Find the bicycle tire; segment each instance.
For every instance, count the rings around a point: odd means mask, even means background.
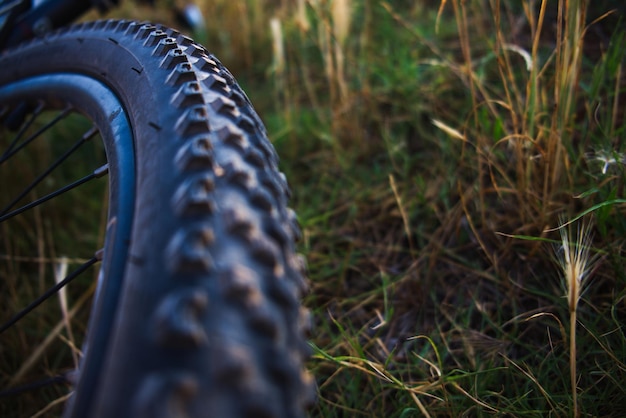
[[[253,107],[228,70],[203,47],[173,29],[147,23],[110,20],[74,25],[5,52],[0,58],[5,63],[0,70],[0,87],[44,77],[80,76],[95,81],[113,93],[122,106],[132,132],[134,161],[126,165],[122,155],[114,161],[110,184],[119,181],[115,173],[133,172],[132,218],[127,243],[107,237],[104,256],[124,251],[123,280],[118,284],[109,276],[102,280],[88,329],[86,350],[75,391],[66,411],[66,417],[135,417],[176,416],[203,417],[301,417],[314,397],[314,383],[302,365],[310,352],[304,336],[308,328],[308,313],[298,302],[307,289],[303,260],[294,250],[300,232],[293,212],[288,207],[289,188],[277,165],[279,160]],[[118,114],[99,115],[104,126]],[[94,345],[94,335],[102,339]],[[108,224],[116,220],[113,212]]]

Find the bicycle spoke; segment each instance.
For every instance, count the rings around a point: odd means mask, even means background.
[[[33,189],[38,184],[82,145],[98,133],[98,130],[94,127],[93,127],[85,133],[68,151],[60,157],[47,169],[41,174],[12,201],[0,211],[0,215],[6,214],[10,209]]]
[[[19,146],[15,147],[16,144],[19,137],[15,139],[9,147],[4,153],[0,159],[0,164],[4,163],[7,160],[13,156],[42,134],[44,132],[49,129],[64,118],[71,112],[72,108],[68,106],[60,113],[56,117],[46,124],[33,134],[29,137],[24,140]]]
[[[1,162],[5,161],[7,155],[19,141],[21,137],[25,132],[29,128],[39,115],[43,111],[44,107],[43,103],[40,102],[37,107],[33,112],[29,120],[22,124],[20,129],[11,143],[0,159]],[[22,104],[24,106],[28,106],[23,103]]]
[[[44,379],[36,381],[16,387],[7,389],[0,391],[0,398],[5,397],[10,397],[41,388],[46,386],[58,384],[68,384],[72,383],[71,374],[77,372],[74,370]]]
[[[39,298],[30,303],[27,307],[23,309],[15,315],[8,321],[0,326],[0,333],[2,333],[8,329],[43,302],[52,296],[62,288],[85,271],[94,264],[100,260],[99,255],[97,254],[80,266],[79,268],[42,294]]]
[[[81,185],[89,181],[102,176],[108,173],[108,164],[105,165],[97,169],[92,173],[70,184],[47,195],[28,204],[6,214],[0,217],[0,222],[4,221],[20,214],[51,199],[56,197]]]

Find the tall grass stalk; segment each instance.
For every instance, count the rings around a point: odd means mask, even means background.
[[[545,16],[547,4],[547,0],[542,0],[538,18],[534,19],[534,12],[530,5],[525,4],[525,12],[528,17],[531,30],[532,41],[531,60],[531,68],[529,82],[527,86],[527,91],[528,99],[526,103],[526,131],[531,139],[535,138],[536,113],[539,107],[538,91],[539,71],[539,64],[538,55],[541,37]]]
[[[589,274],[593,263],[593,259],[590,254],[591,235],[589,225],[582,224],[578,229],[574,241],[570,241],[571,231],[567,225],[560,228],[561,240],[561,246],[559,250],[559,263],[563,274],[564,284],[568,304],[570,328],[569,343],[569,348],[570,354],[569,358],[571,391],[573,406],[573,417],[579,417],[577,390],[577,358],[576,354],[577,350],[576,337],[577,309],[585,283],[588,279]]]
[[[568,166],[567,155],[563,151],[565,145],[571,137],[571,124],[575,111],[575,101],[579,83],[582,59],[582,47],[584,32],[587,1],[581,0],[559,0],[558,6],[555,80],[554,87],[554,104],[555,108],[552,114],[553,119],[548,143],[547,162],[546,170],[544,174],[544,187],[543,198],[545,202],[551,201],[553,193],[559,189],[559,183],[564,167]]]
[[[524,2],[522,6],[524,16],[529,28],[528,45],[519,46],[511,33],[510,22],[505,19],[512,6],[499,0],[472,3],[455,0],[451,2],[457,27],[459,49],[463,64],[459,69],[471,99],[472,109],[464,122],[463,131],[477,151],[474,166],[476,171],[478,207],[482,226],[489,220],[489,195],[515,190],[520,203],[518,213],[523,224],[536,221],[540,231],[550,221],[567,177],[571,187],[572,181],[568,174],[574,149],[573,139],[577,138],[574,116],[579,109],[578,97],[580,82],[587,9],[587,2],[582,0],[558,0],[556,24],[546,27],[546,17],[549,1]],[[490,51],[481,50],[483,31],[474,28],[483,25],[493,27]],[[508,143],[512,161],[502,161],[494,149],[494,144]],[[555,47],[551,55],[544,56],[545,32],[553,34]],[[513,59],[512,52],[525,60],[527,73],[518,66],[519,58]],[[498,132],[487,127],[491,124],[501,127]],[[514,162],[515,176],[508,166],[510,162]],[[447,2],[441,1],[438,16]],[[490,68],[494,56],[497,67]],[[497,73],[485,73],[491,69]],[[482,4],[481,8],[470,6]]]
[[[336,69],[337,82],[339,93],[339,102],[342,106],[346,103],[348,96],[348,88],[345,69],[345,47],[347,38],[349,34],[351,23],[351,0],[333,0],[331,9],[334,43],[334,58]]]
[[[69,341],[69,344],[72,348],[72,354],[75,366],[78,368],[79,362],[77,350],[75,349],[76,345],[72,329],[70,316],[68,310],[68,303],[67,288],[63,287],[58,291],[59,304],[63,320],[65,322],[65,326]],[[63,280],[67,275],[69,261],[67,257],[63,256],[55,266],[54,271],[54,277],[57,284]]]

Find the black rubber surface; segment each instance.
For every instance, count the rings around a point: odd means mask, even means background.
[[[103,358],[90,358],[89,344],[84,362],[97,370],[97,382],[80,378],[68,417],[301,417],[315,394],[311,377],[302,368],[309,350],[303,335],[308,325],[307,314],[298,301],[306,289],[303,260],[295,254],[294,242],[300,234],[292,211],[286,207],[289,193],[284,176],[277,170],[277,157],[258,116],[230,73],[204,48],[169,28],[127,21],[100,21],[72,27],[3,54],[0,84],[7,84],[33,76],[57,72],[85,74],[109,87],[123,105],[133,131],[136,172],[134,215],[121,294],[118,307],[99,306],[89,332],[94,333],[103,317],[115,316]],[[106,248],[112,254],[117,248]]]

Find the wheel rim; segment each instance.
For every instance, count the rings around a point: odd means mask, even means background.
[[[80,374],[77,393],[72,403],[75,415],[86,409],[96,388],[101,362],[106,349],[113,322],[126,262],[127,248],[129,244],[135,193],[135,168],[132,132],[122,105],[114,93],[97,80],[77,74],[54,74],[26,79],[0,87],[0,116],[5,124],[24,122],[18,127],[12,126],[17,138],[7,137],[8,130],[3,130],[0,137],[0,179],[4,182],[9,178],[11,183],[23,180],[9,171],[15,161],[32,151],[38,146],[52,146],[44,134],[60,131],[63,135],[63,123],[75,121],[69,115],[80,114],[93,124],[81,133],[80,139],[68,146],[67,150],[49,153],[56,156],[28,182],[21,192],[2,197],[0,201],[0,226],[5,236],[9,223],[16,222],[28,212],[43,212],[53,204],[42,198],[37,191],[54,182],[57,174],[72,161],[72,157],[82,149],[82,144],[99,132],[106,157],[105,165],[99,165],[78,181],[80,187],[57,196],[43,191],[43,197],[52,197],[56,200],[67,194],[79,194],[95,179],[108,172],[108,206],[103,252],[94,247],[92,258],[88,258],[86,267],[101,260],[96,294],[91,311],[87,342],[89,354],[80,361]],[[12,237],[4,236],[5,260],[10,260],[11,256],[8,251]],[[38,204],[28,208],[28,198],[36,193],[37,197],[31,200]],[[6,182],[2,194],[10,188]],[[52,189],[58,191],[64,189],[55,185]],[[0,323],[5,324],[7,320],[3,315]],[[5,279],[10,279],[7,267]],[[56,114],[50,117],[50,110]],[[0,339],[8,337],[0,334]]]

